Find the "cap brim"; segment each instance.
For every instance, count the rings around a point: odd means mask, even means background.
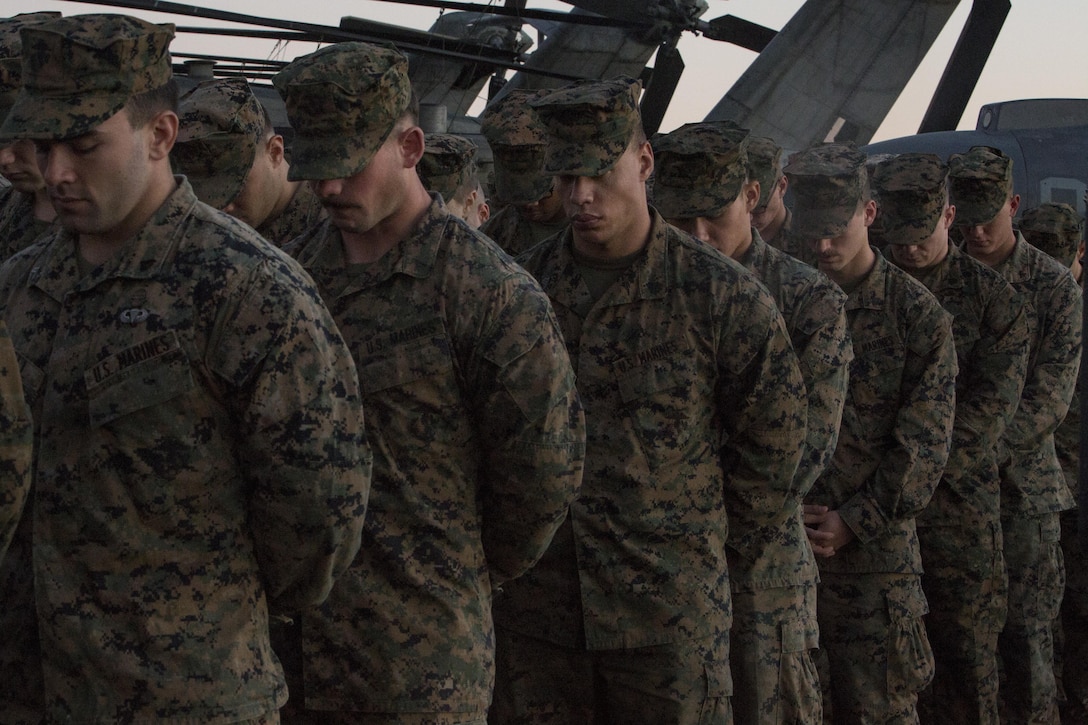
[[[128,100],[127,93],[116,94],[82,95],[77,100],[70,97],[62,98],[48,98],[29,94],[24,91],[19,94],[0,128],[0,143],[6,143],[23,138],[35,140],[62,140],[77,137],[88,133],[120,111]]]
[[[856,212],[857,207],[845,208],[810,208],[798,203],[794,208],[791,226],[792,233],[804,239],[825,239],[837,237],[845,231]]]
[[[618,153],[590,153],[588,152],[600,150],[600,145],[583,142],[564,142],[554,138],[547,149],[542,170],[545,174],[595,177],[602,175],[615,166],[627,147],[622,148]]]
[[[319,138],[296,135],[291,143],[291,161],[287,176],[290,181],[339,179],[351,177],[365,169],[384,141],[385,137],[375,143],[352,136],[323,137]]]
[[[680,219],[700,217],[714,218],[737,198],[735,193],[730,199],[724,199],[725,193],[718,190],[695,190],[687,188],[667,187],[654,183],[652,205],[665,219]]]
[[[497,165],[493,169],[494,179],[493,199],[499,203],[506,204],[527,204],[535,202],[547,196],[551,191],[554,185],[553,176],[506,171]]]
[[[1004,201],[996,207],[988,204],[968,201],[962,198],[955,200],[956,215],[952,226],[960,227],[985,225],[996,217],[1004,205]]]

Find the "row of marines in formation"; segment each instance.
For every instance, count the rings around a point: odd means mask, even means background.
[[[401,53],[365,43],[338,43],[291,62],[274,80],[294,129],[291,157],[244,81],[207,81],[177,102],[168,49],[173,29],[124,16],[31,14],[0,23],[0,169],[12,184],[0,209],[3,474],[0,507],[0,722],[595,723],[1056,722],[1059,696],[1052,637],[1065,584],[1059,536],[1077,456],[1063,475],[1053,436],[1071,403],[1082,344],[1078,252],[1066,247],[1083,229],[1071,208],[1051,205],[1020,217],[1061,262],[1028,243],[1017,228],[1010,159],[982,146],[948,160],[910,153],[871,163],[850,145],[818,144],[779,167],[780,148],[731,124],[690,124],[649,141],[640,126],[638,81],[616,79],[502,96],[482,116],[496,165],[492,199],[507,205],[484,225],[463,139],[423,137]],[[1083,716],[1084,686],[1066,680],[1071,723]]]

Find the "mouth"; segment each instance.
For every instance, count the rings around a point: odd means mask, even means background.
[[[574,228],[583,230],[592,228],[598,225],[600,221],[600,217],[596,215],[582,213],[571,216],[571,223]]]

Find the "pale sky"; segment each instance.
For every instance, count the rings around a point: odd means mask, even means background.
[[[1012,0],[1012,9],[958,128],[972,129],[982,104],[1020,98],[1070,97],[1088,98],[1088,0]],[[700,121],[756,56],[750,51],[687,33],[678,45],[687,66],[662,127],[664,132],[690,121]],[[186,5],[336,26],[345,14],[422,29],[428,28],[440,14],[438,10],[375,0],[197,0]],[[876,135],[874,141],[915,133],[969,12],[972,0],[960,0],[959,6]],[[181,34],[173,43],[174,50],[287,60],[314,50],[313,44],[294,43],[282,48],[269,41],[239,41],[207,36]],[[729,14],[779,30],[803,2],[799,0],[707,0],[710,7],[703,20]],[[39,10],[57,10],[67,15],[95,12],[128,12],[155,22],[173,22],[179,25],[206,26],[216,23],[161,13],[124,10],[65,0],[0,0],[0,15]],[[566,10],[570,7],[557,0],[528,0],[532,9]]]

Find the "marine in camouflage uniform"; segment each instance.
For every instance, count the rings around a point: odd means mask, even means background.
[[[559,187],[572,226],[519,258],[553,298],[587,410],[587,461],[582,493],[542,562],[524,577],[506,585],[495,603],[499,664],[491,723],[660,723],[731,722],[728,633],[732,619],[725,542],[747,555],[763,527],[777,527],[794,512],[794,474],[804,440],[805,389],[780,316],[766,290],[743,268],[665,222],[645,201],[645,183],[654,165],[637,110],[639,83],[619,80],[569,85],[533,102],[552,137],[543,169],[560,177]]]
[[[871,178],[881,208],[882,234],[892,260],[928,288],[952,316],[959,371],[956,380],[956,410],[950,454],[934,496],[917,520],[924,572],[921,580],[931,609],[925,620],[936,663],[933,683],[920,697],[919,710],[923,723],[998,725],[997,638],[1005,620],[1007,581],[1001,544],[1000,501],[997,446],[1016,409],[1026,374],[1029,337],[1029,315],[1018,295],[1003,278],[949,243],[948,234],[956,210],[948,204],[947,166],[932,154],[903,154],[877,164]]]
[[[302,615],[299,681],[289,680],[293,698],[283,713],[284,722],[484,723],[495,673],[491,605],[493,589],[521,574],[541,556],[578,489],[584,453],[584,421],[572,371],[553,312],[538,284],[491,242],[448,212],[438,196],[428,195],[414,168],[425,146],[411,107],[406,58],[395,51],[361,43],[342,43],[297,60],[274,78],[295,131],[293,176],[308,179],[331,211],[330,221],[299,238],[290,248],[315,278],[355,356],[363,385],[369,437],[375,450],[374,481],[360,553],[323,606]]]
[[[1088,656],[1088,561],[1081,546],[1079,510],[1073,509],[1061,514],[1061,544],[1066,574],[1066,583],[1059,619],[1055,628],[1055,670],[1062,720],[1069,723],[1088,722],[1088,673],[1083,666]],[[1026,241],[1064,265],[1068,265],[1083,294],[1084,280],[1082,263],[1084,222],[1070,205],[1061,203],[1046,203],[1020,213],[1019,228]],[[1056,452],[1067,486],[1076,491],[1079,469],[1080,427],[1080,376],[1079,372],[1067,415],[1054,434]]]
[[[561,199],[555,192],[554,176],[542,171],[547,143],[547,132],[528,103],[543,92],[513,89],[489,105],[480,116],[481,130],[492,150],[494,161],[493,199],[504,207],[481,226],[481,230],[512,255],[520,254],[565,228],[568,222]]]
[[[35,475],[21,540],[4,562],[3,638],[0,642],[1,712],[6,721],[209,723],[272,719],[288,693],[267,636],[269,610],[287,612],[320,602],[356,552],[369,485],[369,467],[356,377],[349,352],[302,267],[233,219],[198,202],[187,183],[171,175],[167,157],[177,124],[168,47],[174,29],[116,14],[63,18],[23,29],[25,87],[0,130],[0,137],[35,139],[63,226],[8,261],[0,271],[0,299],[35,423]]]
[[[472,212],[477,208],[479,181],[474,157],[477,151],[476,145],[465,137],[453,134],[431,134],[426,136],[424,153],[416,169],[426,189],[440,194],[449,213],[464,220],[474,228],[480,226],[474,220]]]
[[[260,234],[279,247],[322,221],[324,216],[320,203],[306,184],[289,181],[283,137],[276,133],[269,115],[243,78],[219,78],[201,82],[181,97],[178,141],[170,153],[175,170],[187,177],[201,201],[226,212],[255,228]]]
[[[765,243],[751,224],[751,211],[762,199],[760,182],[750,168],[750,137],[747,130],[706,123],[689,124],[654,141],[655,161],[654,205],[666,219],[744,265],[766,285],[783,316],[798,359],[808,394],[806,443],[795,479],[794,514],[781,527],[764,529],[746,558],[728,549],[734,621],[730,633],[730,662],[734,683],[733,710],[736,721],[746,723],[823,723],[821,695],[811,651],[818,647],[816,604],[817,566],[801,520],[801,500],[834,452],[846,391],[847,367],[852,356],[844,309],[846,295],[822,273]]]
[[[794,231],[811,241],[819,256],[819,266],[849,294],[846,309],[854,354],[839,439],[833,458],[806,498],[805,516],[819,564],[818,613],[821,641],[829,666],[828,689],[834,723],[914,723],[917,695],[932,677],[933,659],[922,618],[926,611],[915,519],[929,501],[948,456],[953,421],[956,366],[950,316],[921,284],[890,264],[868,244],[868,231],[877,207],[870,198],[863,155],[850,145],[826,144],[810,148],[785,169],[796,197]]]
[[[956,225],[962,228],[967,252],[1005,277],[1029,304],[1032,322],[1028,370],[1018,409],[1003,438],[999,460],[1001,480],[1001,511],[1005,556],[1009,579],[1008,616],[998,644],[1002,663],[1001,697],[1005,720],[1020,723],[1052,723],[1057,717],[1052,632],[1064,590],[1064,569],[1060,545],[1060,513],[1073,507],[1073,498],[1066,485],[1055,450],[1054,432],[1065,417],[1074,389],[1081,351],[1082,319],[1080,291],[1068,268],[1028,244],[1012,225],[1020,197],[1013,194],[1011,159],[988,147],[974,147],[966,153],[953,155],[949,160],[951,201],[957,208]]]
[[[45,188],[45,183],[37,166],[33,143],[28,140],[16,140],[6,145],[0,145],[0,172],[10,184],[0,187],[0,263],[22,249],[46,232],[56,216]],[[59,13],[40,12],[24,14],[0,20],[0,122],[7,115],[14,103],[22,84],[21,75],[22,68],[20,30],[24,26],[57,17]]]
[[[0,319],[0,563],[4,559],[17,527],[29,494],[31,482],[32,427],[29,410],[26,404],[16,356],[5,323]]]

